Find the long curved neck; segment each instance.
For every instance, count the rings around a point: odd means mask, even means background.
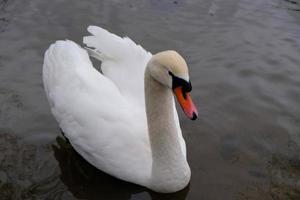
[[[147,118],[148,125],[148,129],[152,152],[152,171],[151,182],[153,183],[153,187],[160,187],[165,186],[166,192],[181,189],[186,186],[190,178],[190,170],[185,157],[181,149],[177,130],[175,122],[174,111],[174,104],[172,91],[170,89],[156,81],[150,74],[149,67],[153,67],[148,65],[145,72],[145,98]]]

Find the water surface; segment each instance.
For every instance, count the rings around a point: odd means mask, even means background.
[[[73,0],[55,0],[51,1],[35,0],[22,1],[12,0],[1,0],[0,5],[0,176],[0,199],[139,199],[143,200],[156,199],[238,200],[243,199],[300,199],[300,21],[300,1],[270,0],[178,0],[174,1],[144,0],[91,0],[87,1]],[[188,151],[188,158],[192,171],[192,178],[189,186],[179,193],[168,195],[156,194],[136,185],[117,180],[95,169],[79,157],[62,138],[59,127],[51,114],[43,89],[41,74],[44,52],[55,40],[68,38],[82,45],[82,36],[87,34],[86,27],[91,24],[101,26],[115,33],[128,36],[148,50],[154,53],[165,49],[175,49],[185,57],[189,65],[193,87],[193,98],[199,109],[200,117],[196,122],[187,120],[180,111],[181,124]]]

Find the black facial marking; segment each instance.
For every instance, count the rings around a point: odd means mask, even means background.
[[[188,82],[185,80],[176,76],[171,72],[169,71],[170,76],[171,74],[172,80],[172,89],[174,89],[178,87],[182,87],[183,98],[184,97],[186,100],[186,93],[191,91],[192,90],[192,86],[190,81]]]

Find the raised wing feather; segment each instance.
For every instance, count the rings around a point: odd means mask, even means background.
[[[87,160],[94,165],[102,170],[119,178],[141,184],[146,184],[140,181],[146,181],[150,173],[151,161],[151,155],[149,141],[147,131],[146,117],[144,108],[134,105],[123,96],[113,82],[98,72],[92,65],[86,51],[73,42],[69,41],[59,41],[49,47],[45,54],[43,70],[43,77],[44,85],[49,102],[50,102],[51,110],[56,119],[75,149]]]
[[[113,81],[116,84],[123,96],[131,102],[135,102],[142,107],[145,113],[144,86],[144,72],[147,64],[152,55],[139,45],[127,37],[122,38],[100,27],[94,26],[89,26],[87,30],[93,35],[87,36],[83,38],[83,42],[89,47],[95,48],[95,50],[89,49],[90,55],[102,61],[101,67],[103,74]],[[186,156],[186,150],[185,143],[182,136],[175,104],[174,103],[175,120],[178,131],[178,136],[180,140],[182,151]]]
[[[130,38],[126,37],[122,38],[114,34],[113,34],[102,28],[94,26],[88,26],[88,31],[93,35],[84,37],[83,42],[89,47],[95,48],[97,52],[93,52],[94,56],[102,61],[102,65],[101,66],[103,74],[112,80],[117,86],[122,94],[127,97],[144,105],[144,73],[147,63],[152,55],[144,49],[139,45],[135,44]]]

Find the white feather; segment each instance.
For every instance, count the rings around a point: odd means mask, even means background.
[[[141,46],[135,44],[132,40],[127,37],[122,38],[113,34],[102,28],[94,26],[88,26],[88,31],[93,35],[84,37],[83,42],[89,47],[95,48],[97,52],[102,53],[97,58],[102,61],[101,67],[103,74],[114,82],[120,90],[123,95],[127,97],[132,98],[142,105],[144,105],[144,100],[143,96],[144,90],[144,72],[147,64],[152,55],[148,52],[144,50]]]
[[[144,95],[144,73],[146,65],[152,55],[128,38],[121,38],[99,27],[91,26],[87,30],[93,35],[84,37],[84,43],[88,46],[96,49],[88,49],[89,54],[103,62],[101,66],[103,74],[99,73],[92,65],[87,51],[71,41],[58,41],[50,46],[45,55],[43,69],[43,79],[45,89],[53,114],[72,145],[85,159],[98,168],[118,178],[146,186],[151,175],[152,158],[147,126]],[[177,112],[174,105],[175,119],[182,150],[185,154],[185,144],[181,134]]]

